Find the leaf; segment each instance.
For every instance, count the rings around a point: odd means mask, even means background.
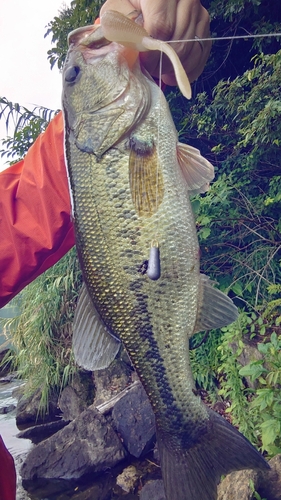
[[[252,363],[243,367],[239,370],[239,374],[244,377],[246,376],[250,376],[253,380],[257,379],[264,373],[268,371],[262,366],[262,361],[258,361],[253,363]]]
[[[267,446],[273,444],[275,441],[278,436],[279,438],[280,432],[280,421],[279,421],[275,419],[270,419],[268,420],[267,420],[261,424],[262,436],[263,447],[266,449]]]
[[[204,240],[208,238],[211,232],[211,229],[209,227],[205,227],[203,228],[199,231],[199,235],[202,240]]]
[[[231,289],[236,295],[241,296],[243,295],[243,290],[242,285],[240,281],[236,281],[231,287]]]

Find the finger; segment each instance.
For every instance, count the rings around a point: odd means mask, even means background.
[[[171,45],[177,53],[190,80],[193,81],[201,74],[203,70],[210,53],[211,47],[211,41],[200,41],[201,38],[208,38],[210,35],[209,29],[210,23],[209,13],[197,2],[194,6],[190,21],[184,18],[184,11],[186,8],[186,1],[182,0],[179,4],[178,9],[178,17],[177,26],[173,36],[176,41],[178,39],[193,40],[198,37],[198,41],[189,41],[181,43],[172,43]],[[176,85],[177,83],[170,62],[165,63],[163,59],[163,73],[162,80],[169,85]],[[154,68],[153,74],[158,76],[158,68]],[[184,31],[183,26],[182,19],[185,19]]]
[[[103,5],[101,8],[100,12],[100,16],[101,16],[108,10],[112,10],[117,11],[126,16],[128,16],[136,9],[130,0],[107,0]]]
[[[177,7],[179,0],[171,0],[167,1],[159,0],[131,0],[132,5],[138,10],[142,12],[144,23],[144,27],[149,34],[153,37],[162,40],[170,39],[175,29],[177,16]]]

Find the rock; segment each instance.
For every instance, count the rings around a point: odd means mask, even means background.
[[[13,404],[9,404],[11,405],[5,406],[0,408],[0,414],[6,414],[11,412],[17,407]]]
[[[23,462],[28,454],[25,452],[14,457],[14,461],[16,470],[17,481],[16,500],[30,500],[30,497],[22,485],[22,480],[19,472]]]
[[[94,385],[92,376],[92,372],[80,371],[75,374],[70,384],[64,388],[59,399],[59,407],[63,414],[63,419],[68,420],[73,420],[89,406],[93,403],[94,397]]]
[[[16,419],[16,423],[18,427],[22,425],[39,422],[46,421],[55,420],[58,413],[57,402],[57,395],[54,393],[50,395],[49,400],[49,404],[48,413],[42,418],[40,414],[41,391],[37,390],[35,393],[28,397],[22,395],[19,399],[17,407]]]
[[[155,421],[152,409],[146,394],[140,382],[126,393],[124,397],[117,402],[114,407],[112,413],[113,421],[117,431],[121,438],[124,445],[130,454],[138,458],[149,450],[153,448],[153,443],[155,440]]]
[[[263,356],[257,348],[256,346],[248,345],[250,344],[245,344],[240,355],[238,356],[237,360],[243,367],[249,364],[250,362],[255,361],[262,360]],[[247,386],[251,388],[257,388],[258,384],[258,381],[253,381],[252,382],[251,377],[247,376],[245,379],[247,383]],[[234,343],[230,344],[233,351],[234,353],[238,349],[238,345],[235,341]]]
[[[69,421],[73,420],[81,414],[87,407],[86,402],[81,399],[77,394],[73,387],[67,385],[63,390],[59,399],[59,407],[63,414],[63,419]]]
[[[137,484],[139,477],[139,475],[135,466],[132,465],[125,468],[122,473],[117,476],[116,480],[116,484],[120,487],[125,491],[127,492],[134,491],[135,488]]]
[[[259,487],[258,491],[262,498],[266,498],[268,500],[281,500],[281,454],[279,454],[268,461],[272,469],[265,473],[264,472],[263,478]]]
[[[7,374],[7,375],[0,378],[0,383],[3,384],[7,384],[12,382],[16,380],[18,380],[18,376],[16,372],[14,372]]]
[[[140,500],[166,500],[163,481],[159,479],[160,480],[152,480],[147,482],[141,490],[139,496]]]
[[[32,449],[22,467],[21,474],[24,480],[32,480],[38,478],[45,478],[76,479],[81,477],[88,473],[94,473],[112,467],[122,460],[126,454],[125,450],[113,429],[103,416],[92,406],[83,412],[74,420],[64,428]]]
[[[67,425],[68,425],[70,421],[66,421],[61,419],[60,420],[43,424],[39,424],[35,426],[29,427],[29,428],[18,433],[17,436],[18,438],[29,439],[36,444],[51,436]]]
[[[218,500],[253,500],[253,488],[251,485],[251,481],[254,486],[255,490],[257,490],[260,482],[261,471],[247,470],[243,470],[230,473],[226,477],[218,486]]]
[[[113,361],[108,368],[102,370],[94,371],[93,373],[94,383],[96,391],[94,402],[95,406],[98,406],[105,402],[109,400],[124,389],[131,384],[131,378],[132,370],[130,366],[125,362],[121,359],[118,358]]]

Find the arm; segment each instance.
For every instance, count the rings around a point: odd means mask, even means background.
[[[39,275],[58,261],[74,244],[74,234],[70,216],[70,203],[68,185],[63,148],[63,122],[62,115],[60,112],[49,125],[44,134],[40,135],[23,160],[0,173],[0,307],[2,307],[22,289]]]
[[[16,473],[13,458],[5,446],[1,436],[0,437],[0,465],[1,463],[0,470],[0,492],[2,500],[16,500]]]

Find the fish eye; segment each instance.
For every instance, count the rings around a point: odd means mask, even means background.
[[[65,72],[65,81],[69,83],[74,83],[78,76],[80,72],[80,67],[78,66],[72,66],[68,68],[67,69]]]

